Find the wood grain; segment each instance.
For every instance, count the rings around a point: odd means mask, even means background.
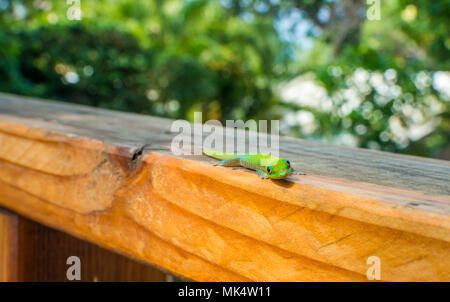
[[[450,163],[443,161],[367,150],[338,147],[290,138],[280,138],[281,153],[308,175],[291,177],[284,181],[261,180],[256,174],[242,169],[231,169],[212,166],[210,159],[199,156],[172,156],[169,147],[174,134],[170,130],[170,120],[58,103],[0,94],[0,204],[34,220],[131,257],[156,265],[186,278],[204,281],[366,281],[367,261],[368,256],[378,256],[381,261],[381,278],[387,281],[450,281]]]
[[[61,232],[47,227],[4,210],[0,210],[0,281],[55,282],[69,281],[65,275],[69,266],[65,263],[69,256],[77,256],[80,260],[81,281],[98,281],[102,282],[113,281],[165,281],[167,277],[165,273],[148,265],[138,262],[104,249]]]
[[[108,282],[112,281],[119,282],[165,281],[167,277],[165,273],[148,265],[143,264],[99,247],[93,244],[83,241],[61,232],[44,226],[24,218],[20,218],[19,223],[18,252],[19,265],[18,276],[18,280],[23,281],[40,282],[49,281],[54,282],[69,281],[65,275],[69,266],[65,263],[69,256],[77,256],[80,260],[81,281]]]
[[[18,259],[18,227],[19,217],[13,213],[0,209],[0,282],[12,282],[18,280],[18,270],[19,266]]]

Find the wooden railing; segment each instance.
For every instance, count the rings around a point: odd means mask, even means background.
[[[0,206],[40,223],[108,249],[162,268],[178,276],[201,281],[368,281],[367,272],[378,259],[381,281],[450,281],[450,162],[354,148],[339,147],[286,137],[280,139],[281,155],[291,160],[293,166],[307,173],[280,181],[262,180],[253,171],[212,166],[214,160],[200,156],[173,156],[169,147],[175,134],[170,131],[171,120],[0,94]]]

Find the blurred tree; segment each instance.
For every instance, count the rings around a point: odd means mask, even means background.
[[[331,13],[322,28],[324,32],[315,39],[314,45],[310,51],[303,53],[303,61],[300,61],[300,73],[313,72],[318,85],[325,88],[331,104],[328,109],[297,107],[296,109],[309,110],[315,114],[316,129],[310,135],[331,140],[352,137],[351,144],[364,147],[429,156],[436,156],[438,152],[448,147],[450,139],[450,122],[449,118],[450,106],[448,91],[439,86],[439,79],[445,78],[448,84],[450,77],[448,72],[450,65],[449,55],[450,41],[448,33],[450,8],[450,1],[382,1],[381,21],[360,21],[361,14],[342,13],[347,23],[358,24],[359,30],[350,30],[338,41],[346,41],[341,44],[335,44],[338,38],[333,34],[342,32],[333,29],[339,22],[332,20],[338,5],[356,10],[358,6],[345,5],[346,0],[324,4]]]
[[[0,56],[9,58],[0,62],[0,89],[4,91],[10,91],[21,94],[60,99],[81,104],[150,113],[147,99],[145,95],[149,76],[147,70],[152,61],[152,53],[142,50],[134,37],[129,34],[119,32],[115,30],[100,30],[88,29],[79,25],[68,27],[55,26],[47,27],[41,27],[35,30],[14,32],[1,32],[2,38],[0,44]]]
[[[3,75],[1,90],[105,107],[179,118],[191,118],[194,111],[203,110],[205,119],[230,119],[268,117],[266,110],[278,102],[273,89],[281,75],[274,72],[275,67],[284,62],[281,53],[283,45],[269,20],[248,23],[232,14],[218,2],[204,1],[156,1],[149,3],[104,0],[82,6],[83,18],[80,22],[67,20],[65,16],[67,5],[48,1],[16,1],[2,11],[2,42],[0,71]],[[27,13],[17,17],[17,7],[21,7]]]
[[[205,119],[282,119],[284,133],[331,142],[420,155],[435,156],[449,146],[450,134],[448,80],[450,39],[448,34],[450,9],[449,1],[403,0],[382,0],[380,21],[367,21],[365,0],[288,0],[222,0],[218,1],[196,0],[158,0],[142,2],[119,0],[81,1],[82,21],[71,21],[66,17],[68,6],[64,1],[34,0],[0,0],[0,90],[116,109],[171,117],[192,119],[194,111],[202,111]]]

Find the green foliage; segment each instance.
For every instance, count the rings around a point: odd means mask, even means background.
[[[133,36],[110,29],[106,30],[88,29],[80,25],[68,26],[53,26],[41,27],[35,30],[14,32],[16,31],[3,32],[2,44],[9,45],[15,45],[14,49],[1,47],[1,55],[9,59],[1,61],[9,63],[5,66],[1,65],[1,90],[22,94],[53,98],[88,105],[143,112],[149,113],[145,93],[149,76],[147,70],[152,61],[152,54],[142,49]]]
[[[450,122],[447,115],[450,110],[449,96],[444,95],[433,84],[433,77],[441,71],[448,71],[450,62],[448,52],[450,48],[450,42],[448,34],[448,18],[450,6],[448,1],[403,1],[397,2],[391,1],[382,3],[382,21],[365,21],[362,25],[360,38],[354,43],[347,43],[332,54],[333,45],[323,43],[321,38],[317,38],[317,45],[307,57],[306,62],[299,68],[304,72],[314,72],[318,84],[326,89],[333,103],[327,114],[322,110],[322,118],[316,118],[316,128],[309,136],[318,136],[336,139],[348,135],[354,138],[357,146],[429,156],[434,156],[449,145],[450,137]],[[297,110],[308,110],[318,115],[315,108],[297,106]],[[350,110],[346,110],[355,98],[361,101]],[[335,29],[328,29],[332,34]]]
[[[315,1],[231,0],[225,1],[189,0],[144,1],[116,0],[81,1],[82,21],[70,21],[66,16],[68,5],[63,1],[36,0],[20,1],[0,0],[0,90],[15,93],[121,110],[177,118],[192,119],[194,111],[202,111],[204,119],[281,119],[285,134],[343,144],[429,156],[435,156],[450,145],[450,99],[434,82],[436,75],[449,70],[450,39],[448,34],[450,9],[450,1],[427,1],[389,0],[381,2],[381,21],[370,21],[365,18],[365,1],[340,0],[336,1]],[[318,97],[306,96],[306,101],[287,97],[284,92],[292,79],[296,83],[309,82],[315,85]],[[306,36],[296,31],[297,24],[307,25]],[[283,27],[285,23],[291,24],[289,30]],[[296,94],[305,92],[297,88]]]
[[[271,89],[278,79],[273,70],[280,58],[278,54],[282,45],[270,23],[247,24],[239,18],[231,16],[229,12],[218,4],[207,1],[195,1],[183,4],[178,1],[153,2],[151,6],[127,1],[117,1],[114,7],[106,6],[109,18],[102,17],[105,13],[103,6],[88,4],[87,15],[81,22],[64,20],[64,6],[56,6],[49,12],[33,9],[32,5],[27,6],[29,13],[27,22],[19,22],[11,17],[12,11],[3,12],[5,23],[1,32],[1,90],[22,94],[56,99],[96,106],[180,118],[189,118],[193,110],[203,110],[205,118],[222,119],[260,117],[265,110],[277,102],[277,98]],[[45,21],[57,16],[63,21],[53,24]],[[263,36],[253,34],[261,29],[265,32]],[[42,24],[35,26],[35,19],[41,20]],[[111,1],[100,1],[104,4]]]

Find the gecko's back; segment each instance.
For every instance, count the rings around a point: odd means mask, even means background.
[[[220,152],[213,150],[207,149],[203,149],[203,153],[208,156],[215,158],[215,159],[226,160],[234,159],[234,158],[246,156],[245,154],[240,154],[228,153]]]
[[[241,166],[255,170],[262,166],[268,166],[277,162],[280,159],[271,155],[261,154],[242,154],[228,153],[213,151],[215,150],[204,149],[203,152],[205,154],[216,159],[225,160],[229,160],[239,158]]]

